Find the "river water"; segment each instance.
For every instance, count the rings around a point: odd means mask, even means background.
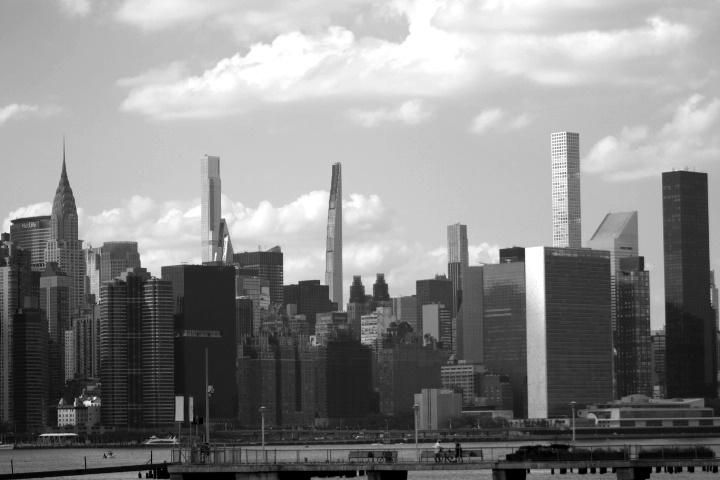
[[[125,448],[112,449],[114,458],[103,458],[103,454],[109,452],[107,448],[45,448],[41,449],[0,450],[0,474],[40,471],[58,469],[89,468],[139,464],[152,460],[156,463],[171,461],[171,449]],[[415,453],[415,444],[402,444],[393,446],[349,445],[311,445],[299,449],[295,446],[267,446],[267,454],[271,459],[274,454],[279,460],[297,456],[302,462],[306,456],[311,460],[330,457],[334,461],[347,458],[347,450],[390,448],[399,451],[399,458],[412,458]],[[625,445],[678,446],[703,445],[713,449],[720,458],[720,438],[663,438],[659,439],[604,439],[578,440],[577,446],[585,448],[621,446]],[[520,445],[552,443],[547,441],[520,440],[508,442],[463,443],[463,449],[483,448],[485,460],[502,458]],[[454,480],[491,480],[490,470],[474,471],[432,472],[409,472],[408,480],[436,480],[450,478]],[[615,474],[595,475],[566,474],[560,477],[547,471],[532,471],[527,480],[615,480]],[[704,472],[697,468],[696,473],[667,474],[663,473],[652,473],[651,480],[702,480],[702,477],[717,479],[718,475]],[[138,472],[123,472],[91,477],[105,480],[138,479]],[[79,479],[90,479],[90,476],[70,476],[56,478]],[[432,449],[432,443],[420,444],[420,449]],[[253,455],[259,449],[255,446],[247,449]],[[144,479],[146,471],[141,471]],[[446,443],[448,448],[453,445]]]

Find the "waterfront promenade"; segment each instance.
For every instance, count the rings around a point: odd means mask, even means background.
[[[177,449],[173,451],[173,461],[179,463],[168,467],[170,478],[178,480],[212,475],[214,479],[270,480],[297,479],[305,480],[315,477],[354,477],[366,474],[370,480],[406,480],[408,472],[427,471],[491,471],[493,480],[525,480],[528,470],[548,470],[559,475],[569,472],[586,473],[614,473],[619,480],[647,480],[653,472],[667,471],[672,473],[702,471],[717,472],[720,462],[716,453],[720,449],[720,445],[694,445],[678,449],[676,445],[663,445],[585,446],[571,449],[566,446],[524,448],[512,447],[490,447],[467,449],[461,461],[436,461],[433,450],[429,448],[425,447],[381,445],[350,449],[243,448],[230,445],[213,445],[207,453],[197,449]]]

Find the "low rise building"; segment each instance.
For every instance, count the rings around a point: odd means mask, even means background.
[[[656,399],[641,395],[631,395],[605,404],[588,405],[585,409],[578,409],[578,417],[591,419],[599,427],[617,428],[622,427],[674,427],[697,426],[720,426],[720,417],[714,417],[713,409],[705,406],[704,398],[684,399]]]
[[[64,427],[73,426],[82,427],[95,426],[100,424],[100,417],[101,401],[99,397],[83,395],[75,398],[72,404],[68,404],[62,397],[58,404],[57,413],[58,427]]]

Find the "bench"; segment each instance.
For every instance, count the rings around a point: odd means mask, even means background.
[[[349,451],[349,461],[356,461],[363,462],[367,461],[372,462],[380,462],[395,463],[397,460],[398,452],[389,450],[361,450],[357,451]]]

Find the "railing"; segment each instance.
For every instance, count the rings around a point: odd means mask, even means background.
[[[371,461],[383,461],[384,457],[377,452],[398,452],[394,461],[400,463],[419,462],[420,452],[433,452],[432,444],[427,443],[420,446],[417,450],[413,444],[395,445],[359,445],[355,448],[296,448],[283,446],[262,448],[241,446],[230,444],[214,444],[205,450],[200,447],[186,447],[174,448],[172,452],[172,462],[221,465],[234,464],[290,464],[313,463],[361,463]],[[464,450],[463,461],[475,463],[504,461],[521,462],[623,461],[630,460],[706,460],[720,457],[720,445],[691,445],[687,446],[669,445],[580,446],[575,448],[567,445],[494,446],[484,447],[477,444]],[[454,455],[454,446],[451,444],[445,444],[442,448]],[[358,455],[357,452],[376,452],[372,456]],[[422,457],[425,462],[430,456],[426,453]]]

